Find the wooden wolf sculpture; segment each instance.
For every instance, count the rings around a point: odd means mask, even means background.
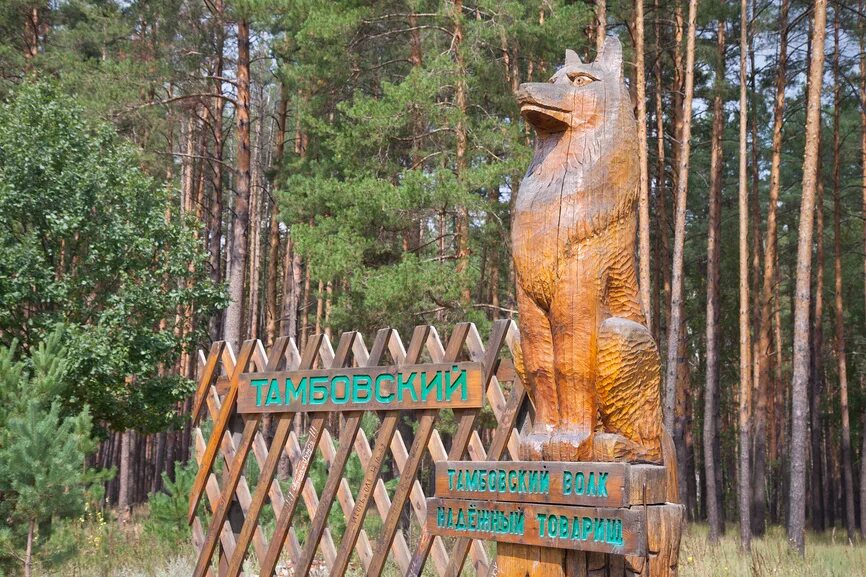
[[[639,173],[636,126],[631,101],[622,77],[622,55],[619,40],[609,37],[595,62],[585,65],[573,51],[567,50],[565,64],[547,83],[523,83],[517,94],[521,113],[537,134],[534,157],[520,186],[514,209],[512,235],[524,369],[535,410],[534,427],[521,445],[522,459],[662,462],[662,425],[660,402],[660,363],[658,349],[644,322],[635,269],[634,254]]]

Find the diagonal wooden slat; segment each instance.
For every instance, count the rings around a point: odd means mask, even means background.
[[[188,521],[191,523],[203,492],[205,481],[213,465],[220,442],[228,426],[229,420],[234,411],[238,385],[238,380],[242,372],[246,370],[251,356],[255,347],[255,341],[246,341],[243,345],[238,359],[232,373],[231,384],[222,405],[219,416],[214,424],[213,430],[191,491]]]
[[[298,573],[303,575],[308,574],[332,506],[342,479],[344,470],[351,452],[354,441],[361,423],[362,411],[346,412],[340,436],[338,449],[320,498],[319,506],[313,519],[300,561],[297,566]],[[382,329],[378,333],[366,364],[367,367],[378,365],[383,355],[391,334],[391,329]]]
[[[225,465],[224,474],[228,475],[237,452],[236,438],[228,429],[224,434],[220,446]],[[247,511],[252,499],[250,490],[245,477],[242,475],[235,492],[239,504],[243,512]],[[216,420],[221,411],[222,403],[215,387],[211,387],[207,400],[208,411],[212,420]],[[233,369],[236,362],[233,350],[230,345],[226,344],[223,350],[222,358],[224,370],[230,373]],[[262,529],[258,526],[254,534],[253,543],[258,555],[263,555],[267,545]],[[226,555],[231,555],[234,549],[223,547],[222,552]],[[257,430],[254,439],[260,438],[261,434]],[[227,564],[227,559],[221,557],[221,563]],[[211,510],[215,510],[216,506],[212,503]],[[217,487],[217,496],[220,491]]]
[[[200,371],[200,377],[198,387],[194,399],[194,404],[191,416],[193,426],[197,425],[201,416],[201,412],[214,375],[215,370],[220,359],[222,349],[225,344],[224,341],[217,341],[212,344],[210,351],[204,366]]]
[[[494,376],[499,356],[499,352],[506,339],[510,321],[495,321],[486,352],[474,324],[468,328],[466,342],[470,352],[470,358],[474,361],[481,361],[483,365],[484,375],[483,385],[486,389]],[[474,431],[475,422],[480,410],[470,409],[454,410],[458,426],[452,440],[451,448],[447,456],[448,460],[461,460],[464,454]],[[433,544],[433,536],[426,528],[426,524],[422,524],[421,537],[414,553],[409,575],[419,575]],[[455,558],[452,550],[449,564],[449,568],[454,565]],[[459,564],[458,570],[462,567],[465,556],[464,552]],[[490,385],[498,388],[498,383],[494,383]],[[504,427],[499,427],[496,431],[501,431]]]
[[[231,557],[227,573],[227,577],[236,577],[240,574],[249,544],[274,478],[282,451],[292,424],[292,414],[281,414],[270,450],[260,472],[258,484],[241,530],[237,539],[237,546]],[[276,370],[279,362],[283,356],[288,345],[288,338],[282,337],[275,341],[265,368],[268,371]],[[308,346],[301,361],[301,368],[306,369],[311,368],[315,359],[317,346],[312,342],[313,346]]]
[[[210,527],[200,553],[193,577],[202,577],[209,567],[210,561],[215,549],[219,532],[226,520],[228,512],[232,502],[232,497],[236,490],[242,476],[245,458],[251,447],[258,425],[256,418],[247,418],[244,422],[244,426],[241,438],[233,464],[229,471],[228,476],[222,489],[217,507],[212,515]]]
[[[387,557],[387,553],[391,546],[403,508],[409,496],[428,443],[437,419],[439,411],[435,410],[422,410],[411,449],[396,490],[391,509],[383,525],[382,532],[375,551],[374,556],[367,573],[368,577],[380,577]],[[464,323],[455,326],[454,330],[445,353],[445,362],[451,362],[456,360],[468,333],[468,325]]]
[[[280,554],[294,515],[298,503],[301,490],[307,480],[313,455],[322,435],[326,413],[314,413],[308,433],[308,438],[303,453],[302,459],[294,471],[291,485],[286,503],[277,519],[274,532],[265,557],[261,562],[261,575],[268,576],[273,575]],[[348,360],[352,345],[358,333],[349,332],[342,334],[338,350],[329,368],[343,367]]]
[[[330,574],[335,577],[343,575],[347,569],[352,549],[362,530],[362,526],[373,490],[380,473],[387,451],[400,419],[400,412],[392,411],[386,413],[377,432],[376,445],[365,466],[365,473],[355,506],[350,516],[336,560]],[[403,360],[398,361],[398,365],[415,363],[420,356],[423,342],[426,338],[426,331],[416,331],[410,344],[410,353]]]

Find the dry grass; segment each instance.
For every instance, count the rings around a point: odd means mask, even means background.
[[[740,554],[735,527],[731,526],[728,533],[717,546],[710,546],[706,539],[706,527],[702,525],[690,525],[683,540],[680,556],[680,577],[866,577],[866,545],[847,543],[843,532],[808,535],[806,555],[803,559],[789,550],[783,528],[773,527],[764,538],[754,540],[751,555]],[[84,528],[82,542],[95,544],[84,547],[79,556],[53,571],[40,574],[61,577],[188,577],[192,572],[194,561],[190,545],[170,546],[156,542],[140,529],[140,523],[120,529],[112,523]],[[388,577],[396,577],[396,568],[389,566]]]

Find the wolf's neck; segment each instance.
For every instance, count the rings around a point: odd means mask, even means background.
[[[575,188],[582,188],[598,169],[600,161],[595,135],[576,135],[570,131],[556,134],[545,135],[537,141],[533,160],[523,180],[524,188],[527,194],[544,196],[568,194]]]

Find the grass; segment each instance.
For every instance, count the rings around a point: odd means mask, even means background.
[[[768,577],[773,576],[796,577],[866,577],[866,547],[862,544],[848,545],[844,530],[817,535],[812,533],[807,536],[806,556],[802,558],[789,549],[783,527],[772,527],[764,537],[753,540],[751,554],[747,555],[740,553],[736,527],[730,526],[728,532],[718,545],[710,546],[706,540],[707,528],[701,525],[690,525],[683,540],[680,553],[680,577]]]
[[[690,524],[683,539],[680,555],[680,577],[866,577],[866,547],[862,544],[848,545],[843,532],[807,536],[807,554],[803,559],[789,550],[782,527],[773,527],[765,537],[753,541],[751,555],[740,554],[735,527],[731,526],[719,545],[711,546],[706,541],[706,526]],[[130,524],[120,527],[114,520],[92,521],[78,527],[79,552],[77,556],[51,571],[40,571],[35,574],[56,577],[187,577],[192,573],[194,562],[190,543],[167,543],[143,529],[146,511],[139,511]],[[387,577],[393,577],[398,573],[391,567]],[[362,571],[350,571],[349,575],[361,575]]]

